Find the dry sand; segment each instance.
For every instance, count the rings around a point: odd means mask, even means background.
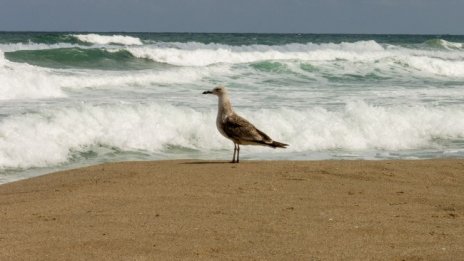
[[[230,163],[179,160],[175,161],[113,163],[56,173],[0,186],[0,260],[163,260],[186,259],[256,260],[464,260],[464,160],[384,161],[282,161]]]

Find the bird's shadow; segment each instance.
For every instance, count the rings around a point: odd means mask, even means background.
[[[230,162],[220,161],[196,161],[194,162],[184,162],[180,164],[184,164],[195,165],[210,164],[234,164]]]

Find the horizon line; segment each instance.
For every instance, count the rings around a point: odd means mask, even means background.
[[[344,32],[344,33],[327,32],[323,33],[319,32],[204,32],[196,31],[198,32],[176,31],[123,31],[125,30],[117,31],[110,30],[108,31],[102,31],[80,30],[75,31],[71,30],[60,30],[56,31],[48,30],[0,30],[0,33],[102,33],[106,34],[113,33],[122,33],[135,34],[139,33],[141,34],[145,33],[162,34],[247,34],[270,35],[274,34],[283,35],[397,35],[401,36],[412,35],[435,36],[442,35],[451,36],[464,36],[464,34],[442,33],[348,33]]]

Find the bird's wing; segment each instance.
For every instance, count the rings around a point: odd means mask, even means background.
[[[230,138],[238,140],[242,140],[251,142],[264,143],[269,143],[273,140],[267,135],[258,129],[252,124],[245,119],[236,114],[232,114],[226,118],[223,124],[223,130]]]

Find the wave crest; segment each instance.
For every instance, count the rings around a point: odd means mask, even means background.
[[[374,41],[359,41],[361,42],[334,44],[290,44],[279,46],[251,45],[252,46],[232,46],[220,44],[184,43],[172,43],[169,45],[154,45],[139,47],[128,47],[127,50],[137,57],[150,59],[157,62],[170,64],[180,66],[206,66],[221,63],[233,64],[242,63],[249,63],[266,60],[293,60],[314,61],[344,59],[347,60],[357,60],[366,57],[365,53],[373,58],[385,56],[381,52],[385,49]]]
[[[123,49],[114,50],[103,48],[84,48],[75,47],[71,48],[42,49],[38,50],[21,50],[5,53],[6,58],[14,62],[26,63],[39,66],[62,69],[69,68],[99,69],[102,70],[126,70],[149,69],[156,68],[158,64],[153,61],[134,57],[131,53]]]
[[[464,77],[464,53],[460,52],[436,51],[412,49],[394,46],[383,46],[374,41],[362,41],[354,43],[324,44],[291,44],[279,46],[263,46],[259,45],[245,46],[231,46],[219,44],[185,43],[173,43],[169,45],[153,45],[137,47],[127,47],[128,51],[136,57],[150,59],[157,62],[180,66],[194,66],[201,67],[219,64],[240,64],[255,63],[267,61],[282,61],[310,63],[314,66],[319,67],[335,74],[358,73],[364,74],[366,69],[373,68],[390,76],[403,72],[409,75],[412,67],[417,74],[429,74],[443,76]],[[344,71],[340,71],[339,67],[342,67]],[[356,73],[356,69],[362,70]]]
[[[5,59],[2,52],[0,50],[0,100],[37,99],[67,97],[65,88],[77,89],[88,88],[118,88],[130,86],[148,86],[152,84],[181,84],[192,83],[200,80],[213,74],[228,74],[228,69],[223,67],[205,68],[178,68],[175,70],[150,70],[128,71],[75,71],[71,72],[63,70],[58,70],[39,67],[27,64],[11,62]]]
[[[118,35],[112,35],[86,34],[73,34],[75,35],[71,35],[76,38],[80,41],[95,44],[105,45],[108,44],[133,45],[143,45],[143,44],[140,38],[130,36]]]
[[[53,77],[49,70],[39,68],[26,64],[21,64],[11,63],[4,58],[4,54],[0,50],[0,100],[23,99],[57,98],[66,96],[57,83],[49,79]]]
[[[426,45],[436,48],[445,49],[451,50],[462,49],[464,48],[464,43],[454,42],[448,41],[441,39],[433,39],[425,42]]]
[[[85,151],[94,146],[102,146],[113,147],[121,151],[144,151],[150,153],[169,153],[170,148],[177,147],[203,151],[228,150],[232,148],[230,142],[219,135],[214,124],[216,110],[195,110],[190,108],[156,104],[146,105],[125,105],[86,105],[8,117],[0,122],[0,168],[23,168],[55,165],[69,161],[73,151]],[[330,111],[323,108],[311,108],[300,110],[284,108],[280,109],[263,109],[258,111],[240,110],[243,116],[250,119],[258,127],[275,139],[291,144],[287,150],[274,153],[311,152],[330,150],[405,150],[441,147],[440,140],[464,139],[464,106],[459,106],[443,108],[398,106],[394,107],[379,107],[360,102],[350,102],[340,111]],[[248,153],[259,152],[275,152],[265,148],[257,147],[247,147]],[[267,121],[268,115],[273,115],[273,125]]]

